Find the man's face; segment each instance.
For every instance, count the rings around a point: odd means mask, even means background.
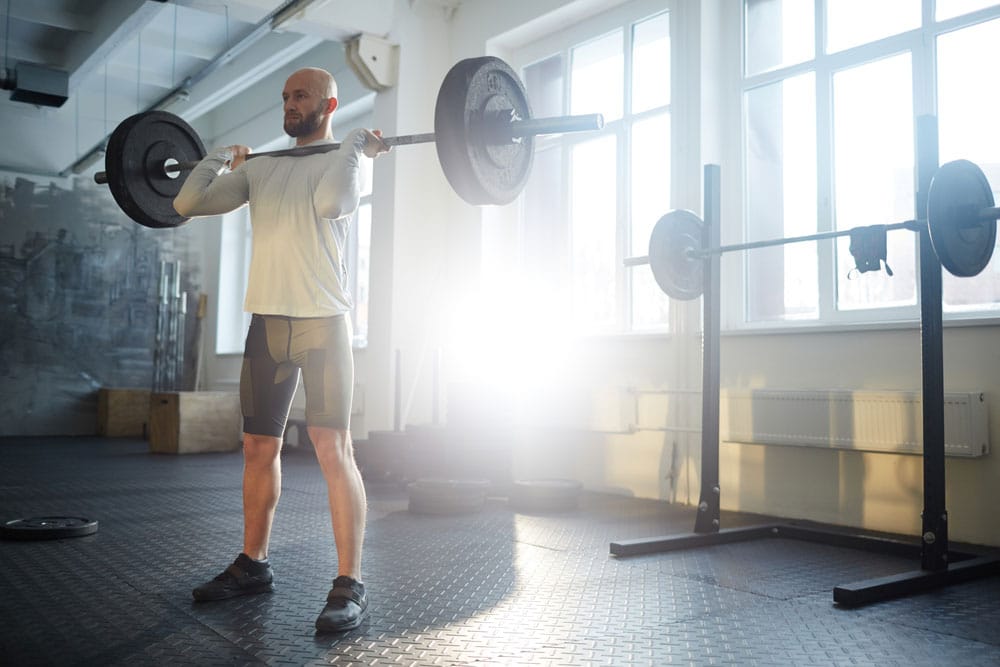
[[[289,136],[296,137],[307,136],[317,131],[322,125],[327,100],[320,97],[316,91],[304,81],[298,80],[294,77],[288,81],[282,94],[284,105],[284,130]]]

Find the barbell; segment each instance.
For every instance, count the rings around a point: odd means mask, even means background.
[[[918,232],[927,228],[935,252],[943,267],[955,276],[968,277],[977,275],[989,264],[996,241],[996,221],[1000,216],[1000,208],[994,206],[994,199],[990,185],[984,173],[975,163],[965,160],[956,160],[942,165],[934,174],[928,192],[926,218],[876,226],[883,230],[907,229]],[[679,300],[697,299],[704,290],[705,258],[722,253],[848,236],[862,228],[824,232],[801,236],[766,240],[705,248],[704,221],[693,212],[686,210],[673,210],[657,220],[650,237],[648,255],[626,258],[623,263],[627,266],[650,265],[656,283],[667,295]]]
[[[523,83],[506,61],[490,56],[460,60],[447,74],[436,98],[434,132],[382,138],[389,147],[435,142],[441,168],[456,193],[471,205],[506,204],[514,200],[525,186],[533,161],[533,138],[537,135],[600,130],[605,125],[601,114],[533,118]],[[154,228],[177,227],[190,220],[173,210],[173,201],[184,181],[178,174],[193,169],[205,155],[205,147],[195,131],[181,118],[168,112],[155,110],[137,114],[123,120],[110,135],[106,152],[105,171],[94,174],[97,184],[107,183],[119,207],[137,223]],[[337,150],[340,144],[334,143],[249,154],[247,158],[291,156],[298,157]]]

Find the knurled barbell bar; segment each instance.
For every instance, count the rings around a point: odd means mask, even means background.
[[[1000,207],[995,207],[992,191],[986,176],[976,164],[966,160],[957,160],[942,165],[934,175],[928,193],[926,219],[877,226],[886,231],[904,229],[918,232],[927,227],[935,251],[944,268],[954,275],[961,277],[975,276],[987,266],[992,256],[996,240],[996,222],[1000,215]],[[704,247],[704,221],[691,211],[675,209],[658,220],[651,234],[648,255],[626,258],[623,263],[627,266],[650,265],[655,281],[665,293],[675,299],[688,300],[698,298],[704,290],[704,259],[717,254],[848,236],[857,230],[840,230],[801,236],[758,241],[708,248]]]
[[[601,114],[533,118],[523,84],[510,66],[499,58],[487,56],[459,61],[446,75],[436,100],[434,132],[383,138],[389,147],[435,142],[442,170],[455,191],[471,205],[505,204],[514,200],[526,184],[533,160],[533,137],[537,135],[599,130],[605,125]],[[192,169],[205,155],[205,148],[196,132],[183,119],[164,111],[147,111],[126,119],[113,131],[107,146],[105,171],[95,174],[95,182],[108,184],[117,203],[134,221],[151,228],[176,227],[189,220],[173,210],[173,202],[184,180],[175,174]],[[306,156],[338,149],[339,143],[248,154],[247,158],[286,156]]]

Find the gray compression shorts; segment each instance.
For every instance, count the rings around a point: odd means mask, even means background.
[[[350,319],[345,315],[323,318],[294,318],[283,316],[254,314],[248,331],[241,374],[240,393],[245,433],[278,437],[283,435],[288,415],[301,372],[303,377],[306,399],[306,421],[308,425],[341,429],[349,429],[354,375]]]

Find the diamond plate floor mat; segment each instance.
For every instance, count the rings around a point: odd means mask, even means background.
[[[340,636],[315,635],[313,625],[337,568],[324,482],[312,456],[292,452],[283,459],[284,483],[270,550],[277,586],[275,593],[212,603],[193,604],[190,589],[218,573],[238,552],[242,534],[240,454],[150,455],[143,441],[88,438],[0,438],[0,519],[52,515],[80,515],[100,520],[99,532],[86,537],[40,542],[0,542],[0,663],[14,665],[699,665],[1000,665],[1000,576],[850,611],[834,606],[831,591],[836,584],[914,569],[907,559],[784,539],[771,539],[621,559],[609,555],[610,541],[687,532],[693,523],[693,508],[615,496],[584,493],[579,511],[545,514],[516,514],[500,499],[491,499],[481,513],[442,517],[409,514],[405,489],[370,483],[364,570],[371,603],[371,617],[359,629]],[[726,526],[746,525],[760,518],[728,513]]]

